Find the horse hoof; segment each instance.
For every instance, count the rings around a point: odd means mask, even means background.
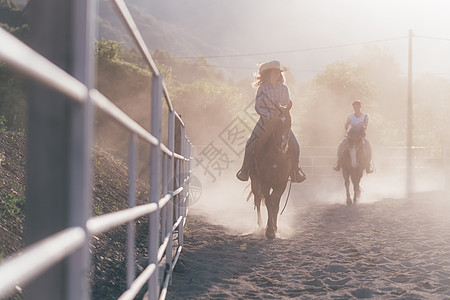
[[[268,240],[273,240],[275,237],[275,232],[271,230],[266,230],[266,231],[265,235]]]
[[[351,199],[347,199],[346,204],[350,206],[350,205],[354,204],[353,203]]]

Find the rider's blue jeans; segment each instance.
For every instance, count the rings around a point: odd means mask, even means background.
[[[254,160],[254,153],[257,142],[263,145],[270,137],[270,131],[266,127],[263,118],[260,118],[254,128],[251,135],[246,144],[245,151],[244,160],[242,168],[245,169],[249,169]],[[293,157],[293,164],[295,169],[297,169],[299,160],[300,151],[300,147],[298,142],[294,134],[291,129],[289,140],[289,147]]]

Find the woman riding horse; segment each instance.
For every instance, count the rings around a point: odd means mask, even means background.
[[[259,69],[259,74],[256,76],[257,82],[253,85],[258,88],[255,101],[255,109],[260,117],[249,139],[246,144],[243,165],[236,175],[239,180],[246,181],[249,179],[249,170],[254,167],[255,155],[255,151],[257,147],[265,147],[270,136],[270,132],[268,125],[274,117],[280,106],[286,108],[291,101],[288,88],[284,83],[285,81],[282,72],[286,70],[280,66],[280,61],[273,61],[262,64]],[[290,149],[293,160],[293,165],[291,176],[291,181],[299,183],[304,181],[306,177],[299,166],[299,158],[300,150],[299,145],[292,131],[290,131],[289,139]]]
[[[361,101],[357,100],[352,103],[354,110],[354,112],[349,115],[346,122],[344,126],[347,133],[347,129],[351,124],[351,128],[361,128],[363,135],[363,143],[364,147],[365,155],[368,159],[368,163],[365,167],[367,174],[373,173],[373,169],[372,169],[370,164],[372,151],[369,142],[366,137],[365,134],[368,124],[368,120],[369,118],[367,114],[362,112],[361,109],[362,106]],[[337,155],[338,159],[337,162],[333,168],[335,171],[339,171],[341,169],[343,156],[344,152],[348,149],[349,142],[346,136],[339,145]]]
[[[290,110],[293,102],[289,102],[288,107],[279,107],[279,111],[275,112],[270,124],[266,124],[270,133],[266,147],[256,147],[255,154],[255,166],[250,170],[251,188],[251,192],[254,196],[254,204],[257,211],[257,223],[260,228],[263,226],[260,210],[263,199],[267,210],[267,224],[265,234],[269,240],[274,239],[277,231],[277,220],[280,204],[281,197],[286,188],[290,174],[292,173],[293,159],[289,152],[290,144],[289,146],[291,126],[291,119]]]
[[[365,134],[362,126],[353,126],[347,133],[346,138],[348,142],[346,148],[343,152],[342,161],[342,171],[346,193],[346,201],[347,205],[356,204],[361,195],[360,185],[360,181],[363,175],[363,172],[366,166],[370,164],[370,157],[368,157],[364,148],[365,142]],[[353,185],[353,201],[351,198],[350,189],[350,178]]]

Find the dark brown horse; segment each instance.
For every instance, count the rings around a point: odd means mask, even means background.
[[[266,231],[265,236],[270,240],[275,238],[275,234],[277,230],[277,217],[279,210],[280,199],[286,187],[292,168],[292,159],[288,150],[289,146],[289,139],[291,124],[291,119],[290,110],[292,106],[292,102],[286,107],[280,107],[271,120],[265,126],[265,130],[269,130],[270,137],[264,145],[259,145],[256,147],[254,168],[250,169],[251,191],[254,196],[254,204],[257,210],[258,223],[259,227],[262,227],[260,208],[263,198],[267,208],[268,216]]]
[[[342,162],[342,169],[345,187],[346,189],[346,201],[347,205],[356,204],[360,197],[361,192],[360,187],[360,181],[363,175],[363,172],[370,163],[370,158],[364,149],[365,134],[362,127],[352,127],[349,131],[346,136],[348,143],[343,153]],[[350,178],[352,182],[354,192],[352,201],[349,189],[350,187]]]

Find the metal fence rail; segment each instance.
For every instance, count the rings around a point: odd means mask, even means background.
[[[101,110],[119,123],[131,133],[129,145],[128,162],[128,209],[94,217],[86,214],[85,208],[91,206],[92,196],[87,198],[78,193],[60,201],[66,202],[71,211],[70,223],[75,223],[28,246],[20,253],[5,260],[0,266],[0,298],[6,297],[15,291],[16,286],[24,287],[37,278],[46,277],[46,272],[54,266],[62,263],[65,258],[69,259],[67,275],[51,284],[65,286],[61,299],[88,299],[89,286],[85,267],[90,262],[88,245],[90,237],[127,223],[127,280],[128,288],[119,299],[133,299],[147,282],[149,299],[165,299],[172,272],[181,252],[183,243],[183,229],[187,213],[186,202],[189,195],[190,160],[192,146],[185,133],[185,125],[174,109],[159,72],[123,0],[113,0],[114,4],[138,46],[152,72],[152,83],[151,133],[144,129],[92,86],[92,79],[88,75],[79,80],[8,33],[0,27],[0,60],[32,80],[65,96],[82,107],[81,112],[85,113],[81,119],[88,120],[87,124],[93,124],[93,108]],[[136,205],[137,148],[141,141],[150,145],[150,204]],[[148,267],[135,279],[135,227],[134,220],[147,215],[149,219],[148,246]],[[87,46],[92,45],[93,35],[91,23],[95,15],[93,5],[87,0],[72,1],[77,8],[73,13],[74,19],[81,14],[86,23],[75,30],[74,37],[83,40]],[[68,165],[74,167],[78,165],[91,165],[92,147],[85,147],[90,155],[76,154],[69,157]],[[75,122],[72,129],[77,137],[81,137],[84,145],[92,145],[93,126],[87,126],[77,130]],[[161,139],[162,123],[162,105],[164,101],[168,108],[168,144],[164,145]],[[92,50],[85,49],[89,54],[83,58],[84,63],[77,72],[92,74]],[[70,181],[70,191],[85,190],[83,178],[90,178],[90,174],[80,174],[81,179]],[[48,299],[45,290],[39,289],[32,295],[33,299]],[[165,272],[159,281],[159,265],[163,262],[165,266]],[[47,0],[46,4],[56,4],[58,0]],[[79,170],[90,171],[91,167],[74,170],[76,174]],[[83,57],[85,54],[76,53],[75,56]],[[176,130],[182,131],[176,137]],[[174,233],[178,243],[174,243]],[[81,157],[82,161],[73,160]],[[87,128],[87,135],[83,134]]]
[[[411,179],[418,182],[422,181],[432,173],[434,179],[436,188],[447,190],[450,175],[448,161],[449,150],[444,146],[412,146],[410,150],[412,155],[411,160],[411,169],[408,171],[407,162],[408,158],[407,155],[408,147],[404,146],[378,146],[373,147],[372,164],[376,172],[395,174],[402,177],[407,171],[412,173]],[[342,180],[342,173],[332,170],[337,160],[337,146],[323,146],[301,145],[300,165],[309,179],[301,185],[321,185],[325,182],[334,182]],[[243,147],[219,146],[213,146],[230,158],[231,162],[224,167],[224,170],[234,172],[240,168],[242,157],[238,157],[235,153],[243,153]],[[210,145],[196,145],[192,148],[195,154],[196,161],[207,161],[212,159],[209,152],[204,150]],[[205,166],[200,165],[206,174]]]
[[[6,296],[10,293],[15,290],[15,286],[20,284],[22,286],[26,284],[34,278],[38,276],[53,265],[59,262],[67,256],[71,254],[77,249],[81,247],[86,236],[85,231],[78,226],[73,228],[69,228],[45,239],[25,249],[22,253],[3,262],[0,267],[0,297]]]

